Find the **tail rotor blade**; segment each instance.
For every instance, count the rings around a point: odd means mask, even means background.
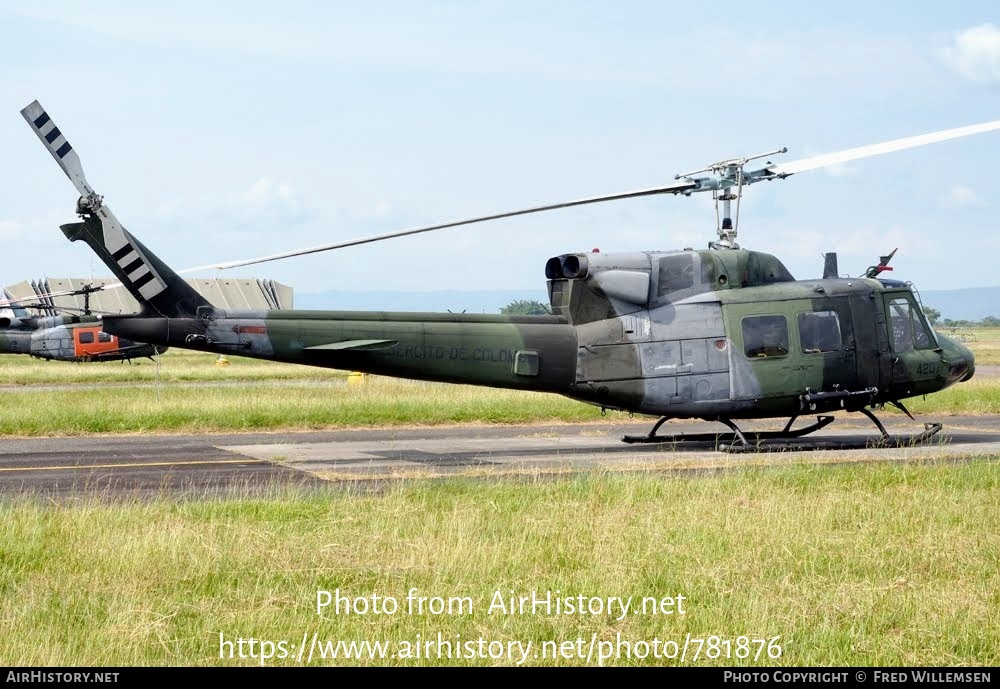
[[[21,114],[82,196],[92,200],[99,197],[87,181],[79,157],[45,110],[36,100],[21,110]]]

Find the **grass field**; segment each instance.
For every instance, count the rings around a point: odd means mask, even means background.
[[[531,641],[525,665],[922,666],[995,666],[1000,660],[1000,518],[996,498],[1000,483],[998,457],[955,465],[789,466],[708,476],[589,474],[558,480],[401,482],[377,495],[330,492],[277,494],[273,498],[54,505],[16,500],[0,505],[0,621],[0,662],[10,665],[295,665],[301,640],[379,642],[397,656],[418,639],[435,643],[421,658],[331,658],[336,645],[314,648],[312,665],[516,665]],[[631,596],[641,613],[606,606],[594,614],[502,609],[492,604],[534,591],[573,601]],[[487,643],[461,649],[473,657],[436,657],[438,633],[444,640]],[[316,609],[319,591],[353,601],[350,607]],[[375,614],[375,605],[392,597],[398,606],[393,614]],[[426,607],[421,615],[406,602],[413,589]],[[250,637],[257,641],[257,657],[239,657],[239,638],[248,656]],[[682,662],[679,649],[689,635],[693,639]],[[263,639],[273,657],[259,659]]]
[[[977,365],[989,365],[993,366],[1000,365],[1000,329],[994,328],[938,328],[940,332],[963,343],[972,350],[976,358]]]
[[[172,349],[161,355],[159,365],[152,359],[139,359],[129,362],[71,363],[36,359],[22,355],[0,354],[0,384],[26,386],[47,385],[153,383],[216,382],[223,383],[265,381],[345,381],[349,372],[313,367],[280,363],[243,357],[226,357],[221,360],[217,355],[191,351]]]
[[[61,362],[41,362],[13,355],[0,357],[0,379],[27,381],[0,393],[0,434],[24,436],[105,433],[289,430],[474,422],[497,423],[525,423],[535,421],[581,422],[600,418],[600,410],[558,395],[412,381],[368,376],[359,384],[349,384],[348,372],[232,357],[224,367],[216,364],[216,356],[195,352],[171,351],[162,356],[159,366],[150,361],[135,363],[68,364]],[[110,374],[104,385],[94,385],[103,371]]]
[[[358,385],[349,384],[347,372],[234,357],[221,366],[214,355],[171,350],[158,362],[79,364],[39,361],[16,355],[0,355],[0,380],[9,382],[0,395],[0,435],[17,436],[105,433],[308,430],[399,425],[433,425],[478,422],[482,423],[581,422],[600,420],[600,409],[552,394],[420,382],[368,376]],[[924,398],[907,400],[907,406],[916,414],[1000,414],[1000,379],[980,377]],[[986,337],[972,345],[982,346],[991,342]],[[889,407],[884,413],[900,413]],[[626,414],[611,412],[613,418]]]
[[[958,463],[751,466],[739,457],[718,474],[588,472],[556,478],[531,474],[500,480],[400,481],[370,489],[283,490],[232,498],[126,500],[95,497],[57,503],[7,496],[0,503],[0,664],[14,666],[257,665],[518,665],[925,666],[996,666],[1000,660],[1000,502],[1000,457],[986,456]],[[353,386],[342,372],[238,359],[218,367],[214,356],[170,351],[159,363],[71,365],[0,355],[0,433],[6,436],[161,431],[251,430],[465,422],[585,421],[599,418],[599,410],[559,396],[373,378]],[[916,413],[1000,413],[1000,380],[979,378],[908,405]],[[490,611],[491,603],[535,592],[565,600],[605,601],[597,614]],[[368,607],[392,597],[399,607],[393,614],[315,608],[323,591]],[[660,603],[659,612],[621,613],[607,598]],[[428,609],[412,615],[406,598],[412,589]],[[978,353],[995,341],[985,336],[968,343]],[[355,658],[337,641],[386,645],[354,647]]]

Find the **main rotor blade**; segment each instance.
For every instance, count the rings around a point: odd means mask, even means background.
[[[695,189],[699,185],[693,180],[682,180],[664,186],[600,196],[522,209],[449,222],[406,229],[394,232],[377,235],[256,258],[202,266],[180,272],[191,272],[203,269],[216,269],[223,270],[347,247],[443,229],[551,210],[615,200],[668,193],[676,194]]]
[[[97,197],[96,193],[86,180],[80,159],[72,147],[36,99],[20,111],[22,115],[47,149],[72,182],[81,196],[86,197]]]
[[[42,299],[66,296],[78,296],[88,293],[92,293],[109,288],[105,286],[98,286],[88,290],[64,290],[52,292],[35,294],[31,299]],[[7,305],[18,303],[19,299],[15,298],[8,299],[4,297],[0,299],[0,307]]]
[[[772,175],[782,177],[804,171],[830,166],[881,154],[903,150],[929,144],[1000,129],[1000,120],[898,139],[886,142],[854,148],[795,161],[773,165],[764,169]]]

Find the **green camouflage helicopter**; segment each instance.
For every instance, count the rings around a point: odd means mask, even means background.
[[[703,250],[614,253],[569,253],[549,259],[545,267],[553,316],[327,311],[226,311],[206,301],[120,224],[103,200],[86,181],[78,155],[36,100],[20,112],[80,193],[76,211],[82,221],[60,226],[70,241],[84,240],[142,305],[139,314],[104,317],[104,330],[114,335],[153,344],[408,378],[558,393],[608,409],[661,416],[648,435],[624,437],[627,442],[722,439],[725,449],[753,449],[762,439],[802,437],[832,422],[831,411],[862,412],[876,424],[886,442],[892,440],[871,410],[891,403],[905,411],[903,399],[941,390],[973,376],[975,359],[968,348],[930,329],[911,284],[880,278],[891,255],[858,279],[838,276],[835,257],[828,254],[823,279],[795,280],[777,256],[738,247],[731,209],[735,200],[737,219],[743,187],[817,168],[1000,128],[1000,121],[902,139],[797,161],[748,169],[746,163],[781,151],[723,161],[681,176],[663,186],[510,211],[214,266],[223,269],[525,214],[634,197],[711,191],[722,211],[717,240]],[[733,431],[727,435],[658,436],[659,426],[672,417],[720,421]],[[734,419],[789,418],[782,432],[743,433]],[[923,432],[904,441],[922,441],[941,429],[940,424],[926,424]],[[798,416],[817,414],[816,423],[792,431]]]
[[[25,354],[41,359],[78,362],[113,361],[130,361],[136,358],[150,358],[165,351],[168,347],[136,342],[110,334],[103,329],[102,318],[85,308],[81,315],[65,314],[34,315],[28,310],[50,311],[44,303],[35,304],[15,299],[0,299],[0,353]],[[93,288],[41,295],[47,297],[74,294],[88,295],[99,288]]]

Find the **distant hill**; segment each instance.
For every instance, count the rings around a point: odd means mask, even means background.
[[[460,290],[400,292],[381,291],[376,292],[331,291],[319,293],[295,293],[295,308],[303,309],[410,311],[488,313],[498,313],[500,308],[516,300],[533,300],[548,304],[548,296],[544,289],[536,290],[499,290],[465,291]],[[927,290],[920,293],[924,305],[940,310],[943,319],[977,321],[989,316],[1000,316],[1000,287],[988,287],[951,290]]]
[[[399,292],[368,292],[330,291],[319,293],[295,293],[295,309],[360,310],[441,312],[445,311],[496,314],[503,307],[516,300],[534,300],[548,305],[548,296],[545,290],[502,290],[462,291],[458,290]]]
[[[978,321],[988,316],[995,316],[1000,317],[1000,287],[983,287],[952,290],[920,290],[921,300],[925,306],[934,308],[941,312],[941,319]]]

